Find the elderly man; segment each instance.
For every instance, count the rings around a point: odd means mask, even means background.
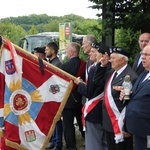
[[[145,47],[144,48],[141,54],[142,56],[142,62],[143,66],[145,69],[138,78],[135,83],[132,89],[132,92],[131,101],[127,107],[126,116],[126,125],[127,131],[133,134],[135,138],[135,149],[138,150],[145,150],[150,149],[150,44]]]
[[[87,83],[88,74],[90,65],[91,66],[93,62],[93,61],[89,59],[89,57],[90,51],[92,47],[92,43],[96,44],[97,42],[96,38],[92,35],[85,35],[87,36],[83,37],[82,46],[82,48],[84,52],[88,57],[88,59],[86,65],[86,71],[85,69],[86,75],[86,81]]]
[[[133,149],[133,145],[132,136],[130,135],[126,132],[124,132],[124,118],[126,109],[126,105],[129,103],[120,101],[119,96],[120,98],[120,91],[117,91],[116,88],[117,86],[121,86],[124,81],[125,75],[129,75],[131,79],[131,82],[134,83],[137,77],[137,75],[131,68],[128,64],[128,61],[129,53],[122,48],[120,47],[115,47],[111,49],[112,51],[111,56],[110,54],[110,59],[112,70],[109,71],[106,78],[106,82],[104,92],[103,114],[103,127],[106,132],[107,143],[108,145],[108,150],[131,150]]]
[[[135,72],[139,75],[140,73],[144,71],[144,68],[141,61],[141,53],[145,46],[147,46],[150,40],[150,33],[142,33],[139,37],[139,46],[141,51],[136,55],[134,60],[133,67],[132,67]]]
[[[89,54],[90,58],[90,60],[94,62],[92,66],[90,67],[89,72],[87,83],[87,85],[85,85],[79,77],[75,80],[74,81],[77,85],[78,83],[78,91],[87,98],[87,100],[83,108],[83,113],[84,119],[83,124],[85,127],[85,149],[87,150],[91,150],[93,149],[98,150],[102,150],[107,149],[106,145],[103,141],[103,137],[102,118],[102,103],[104,87],[104,83],[102,79],[103,79],[105,74],[106,68],[102,67],[99,71],[99,76],[101,76],[102,77],[99,83],[99,85],[95,86],[94,82],[93,84],[93,79],[97,66],[97,62],[101,59],[102,55],[102,51],[98,48],[102,45],[97,43],[98,44],[93,44],[91,50]]]

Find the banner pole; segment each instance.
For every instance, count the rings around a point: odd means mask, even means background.
[[[55,70],[62,74],[63,75],[64,75],[73,80],[77,79],[76,78],[76,77],[70,74],[55,66],[44,60],[43,59],[43,63],[54,70]],[[21,52],[31,57],[32,58],[37,60],[38,62],[38,57],[35,55],[29,52],[14,44],[13,44],[16,49]]]

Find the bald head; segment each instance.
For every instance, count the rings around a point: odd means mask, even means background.
[[[139,46],[142,51],[146,45],[147,46],[149,44],[150,40],[150,33],[142,33],[139,37]]]

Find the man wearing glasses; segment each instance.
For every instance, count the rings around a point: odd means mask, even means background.
[[[135,150],[146,150],[150,149],[150,44],[145,47],[144,48],[141,54],[142,56],[142,64],[145,70],[140,75],[136,81],[132,89],[131,102],[128,104],[126,112],[126,125],[128,132],[132,133],[134,135],[135,139]],[[122,99],[124,95],[122,94],[120,98],[121,99]]]

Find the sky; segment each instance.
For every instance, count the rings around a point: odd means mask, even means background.
[[[97,15],[98,11],[99,10],[94,10],[91,8],[86,8],[93,5],[93,3],[92,3],[87,0],[2,0],[1,4],[0,13],[0,19],[3,18],[10,17],[27,16],[33,14],[38,14],[36,15],[42,14],[46,14],[49,16],[62,16],[70,14],[74,14],[77,15],[82,16],[85,18],[92,18],[97,19],[96,13]]]

